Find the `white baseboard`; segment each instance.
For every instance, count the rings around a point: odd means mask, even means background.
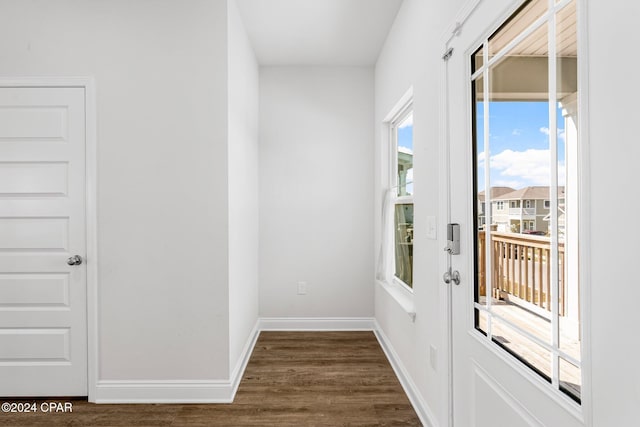
[[[376,322],[374,332],[382,348],[394,371],[410,401],[412,405],[423,425],[430,427],[438,427],[437,420],[416,386],[394,349],[390,341]]]
[[[339,331],[343,330],[354,331],[374,331],[376,323],[374,318],[290,318],[260,318],[260,331]]]
[[[260,333],[260,319],[258,319],[255,324],[243,349],[234,369],[231,374],[231,402],[234,399],[245,370],[251,356]]]
[[[145,381],[127,380],[104,380],[98,381],[93,402],[98,403],[232,403],[247,364],[252,353],[260,331],[258,320],[249,336],[242,353],[228,380],[149,380]]]
[[[186,380],[182,381],[176,380],[139,381],[131,380],[102,380],[98,382],[96,389],[95,403],[229,403],[233,401],[231,381],[210,381]]]

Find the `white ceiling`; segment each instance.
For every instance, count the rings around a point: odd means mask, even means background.
[[[491,39],[490,54],[499,52],[504,47],[515,37],[532,24],[547,11],[547,1],[534,1],[525,6],[519,13],[499,30]],[[577,57],[576,2],[571,2],[568,6],[559,11],[556,19],[557,55],[564,57]],[[549,55],[548,46],[548,25],[542,25],[509,52],[508,56],[532,56],[537,57]]]
[[[238,0],[237,3],[248,35],[260,64],[269,66],[290,65],[367,66],[374,64],[401,4],[403,0]]]

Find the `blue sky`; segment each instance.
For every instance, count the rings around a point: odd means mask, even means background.
[[[399,146],[408,148],[413,150],[413,124],[411,123],[404,127],[400,127],[398,130],[398,144]]]
[[[406,120],[399,125],[397,135],[398,141],[398,148],[403,147],[410,150],[413,154],[413,114],[411,114]],[[409,194],[413,194],[413,169],[409,169],[407,176],[407,191]]]
[[[549,172],[550,168],[548,102],[491,102],[489,106],[490,118],[490,146],[491,186],[509,186],[517,189],[533,185],[550,185]],[[478,186],[480,191],[484,189],[484,115],[482,103],[477,103],[477,114]],[[564,165],[564,120],[558,108],[558,156],[559,180],[563,185]]]

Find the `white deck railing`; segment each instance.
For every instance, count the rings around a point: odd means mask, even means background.
[[[535,216],[536,212],[535,208],[510,208],[509,211],[509,215],[514,216],[520,216],[520,215],[529,217],[531,216]]]

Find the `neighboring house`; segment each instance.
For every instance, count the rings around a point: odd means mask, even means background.
[[[477,212],[478,220],[478,228],[484,229],[484,226],[486,222],[485,201],[485,190],[478,192],[478,208]],[[516,191],[514,188],[508,187],[497,186],[495,187],[491,187],[490,195],[492,200],[502,195]],[[493,205],[492,207],[492,215],[493,213]]]
[[[531,186],[500,195],[496,197],[492,197],[492,224],[495,224],[497,231],[522,233],[526,231],[542,231],[548,234],[550,225],[549,217],[551,203],[550,205],[549,187],[541,186]],[[563,212],[564,204],[564,187],[559,187],[558,194],[560,208],[559,227],[564,228]]]

